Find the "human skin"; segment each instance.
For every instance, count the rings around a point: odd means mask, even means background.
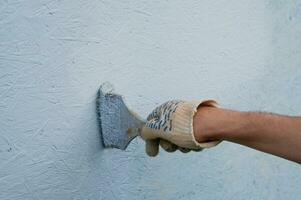
[[[194,117],[194,121],[193,126],[195,139],[199,142],[205,142],[209,140],[223,140],[236,143],[290,160],[301,164],[301,117],[294,117],[275,114],[254,112],[243,112],[219,108],[203,106],[205,107],[200,107]]]

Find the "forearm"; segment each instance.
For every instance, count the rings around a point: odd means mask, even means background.
[[[200,142],[208,140],[226,140],[240,144],[262,151],[276,155],[296,162],[301,163],[301,117],[290,117],[264,113],[248,112],[241,112],[218,108],[206,107],[201,107],[196,114],[194,118],[194,124],[195,138]]]

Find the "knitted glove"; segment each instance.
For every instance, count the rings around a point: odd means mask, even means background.
[[[147,118],[147,122],[143,127],[141,131],[141,137],[145,140],[146,144],[146,153],[150,156],[156,156],[158,153],[158,149],[159,145],[167,151],[172,152],[178,149],[183,152],[187,152],[191,150],[197,151],[217,145],[221,141],[213,141],[201,143],[197,142],[194,137],[193,128],[193,117],[196,112],[198,107],[203,106],[209,106],[216,107],[217,103],[213,100],[199,101],[200,100],[188,101],[173,100],[165,103],[159,106],[153,110],[151,114]]]

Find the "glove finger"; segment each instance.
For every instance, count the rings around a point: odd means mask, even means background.
[[[172,152],[176,151],[178,147],[176,147],[178,146],[166,140],[162,139],[160,139],[160,145],[164,150],[168,152]]]
[[[193,151],[198,152],[202,151],[203,149],[204,148],[200,148],[198,149],[192,149]]]
[[[145,140],[145,150],[148,156],[149,156],[153,157],[157,155],[159,151],[159,139],[152,139],[150,140]]]
[[[177,148],[183,153],[188,153],[191,149],[186,148],[182,147]]]

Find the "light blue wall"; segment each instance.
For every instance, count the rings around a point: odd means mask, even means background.
[[[145,155],[142,139],[135,139],[125,152],[101,147],[95,110],[95,100],[98,87],[104,81],[112,82],[134,110],[144,117],[157,105],[173,98],[216,98],[224,107],[242,110],[256,110],[301,115],[301,1],[258,0],[238,1],[112,1],[105,0],[50,1],[0,1],[0,200],[73,199],[204,199],[208,200],[219,199],[233,200],[238,199],[301,199],[301,168],[298,164],[237,145],[224,142],[217,147],[203,152],[186,154],[161,152],[157,158],[150,158]]]

